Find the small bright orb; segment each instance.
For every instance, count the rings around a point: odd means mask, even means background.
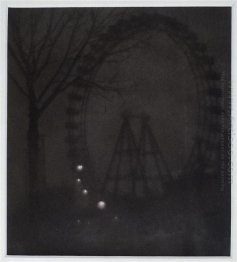
[[[77,165],[76,169],[77,167],[77,171],[82,171],[84,167],[82,166],[84,165],[79,164],[81,165]]]
[[[118,220],[118,216],[116,216],[115,215],[114,220]]]
[[[106,205],[107,204],[103,201],[99,201],[97,204],[97,208],[101,210],[105,209]]]
[[[80,224],[81,220],[80,222],[80,219],[77,219],[77,223]]]
[[[82,192],[83,195],[87,195],[88,193],[87,189],[83,189]]]
[[[76,181],[79,185],[81,183],[81,179],[79,178],[77,178]]]

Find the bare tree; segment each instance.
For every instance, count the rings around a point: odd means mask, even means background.
[[[64,9],[50,8],[48,9],[9,9],[9,16],[8,47],[8,73],[9,83],[15,85],[28,102],[28,122],[27,143],[29,158],[29,176],[30,194],[29,198],[32,206],[37,207],[38,186],[37,186],[39,178],[38,170],[39,148],[39,124],[43,114],[57,97],[70,87],[75,82],[83,85],[87,84],[103,91],[107,91],[110,87],[92,81],[93,77],[99,69],[100,65],[106,61],[113,62],[113,57],[119,54],[120,60],[128,50],[134,46],[133,42],[129,43],[128,39],[134,34],[133,30],[125,30],[127,22],[123,22],[123,17],[120,11],[120,20],[114,14],[114,9],[105,10],[99,12],[92,9]],[[129,44],[126,46],[122,45],[125,39]]]
[[[29,158],[29,169],[30,199],[32,205],[37,205],[37,201],[38,189],[37,185],[38,181],[39,135],[39,125],[41,117],[53,101],[63,92],[69,87],[76,69],[87,52],[90,48],[90,44],[95,40],[98,34],[102,32],[108,17],[101,19],[92,11],[87,9],[83,11],[76,9],[10,9],[9,13],[8,52],[9,61],[8,70],[9,83],[15,85],[28,102],[28,124],[27,143]]]

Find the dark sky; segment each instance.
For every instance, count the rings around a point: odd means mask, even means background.
[[[104,80],[111,72],[118,71],[118,86],[123,87],[123,99],[114,94],[109,95],[110,102],[103,100],[97,96],[92,96],[88,106],[88,124],[87,122],[89,148],[94,162],[97,177],[103,177],[108,165],[121,122],[121,113],[125,108],[134,113],[147,112],[151,117],[150,123],[160,146],[173,174],[177,175],[185,163],[194,139],[196,120],[197,100],[194,77],[189,67],[187,59],[182,52],[163,32],[159,34],[154,32],[150,40],[143,42],[142,48],[132,51],[128,59],[124,62],[109,67],[105,65],[99,73],[99,77]],[[228,76],[230,72],[230,8],[183,8],[153,8],[148,11],[177,18],[181,22],[187,24],[192,32],[197,34],[199,40],[207,45],[209,54],[215,57],[219,71],[225,71]],[[40,124],[40,132],[45,138],[45,172],[48,187],[60,187],[69,183],[72,177],[69,167],[69,161],[66,155],[68,147],[64,140],[66,133],[65,127],[66,117],[65,111],[68,104],[67,95],[62,93],[45,113]],[[8,175],[11,186],[9,190],[15,194],[12,200],[16,205],[24,198],[26,190],[27,172],[26,145],[27,111],[27,105],[25,99],[14,86],[8,86],[8,154],[9,158]],[[134,122],[133,127],[137,134],[139,133],[138,123]]]

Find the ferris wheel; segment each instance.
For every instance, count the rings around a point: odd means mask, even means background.
[[[220,139],[220,135],[223,131],[223,124],[222,117],[224,113],[224,96],[222,84],[225,77],[215,70],[215,66],[214,59],[208,55],[206,45],[201,43],[193,32],[186,26],[169,17],[158,15],[149,15],[145,17],[133,16],[129,18],[129,24],[126,20],[126,27],[123,26],[124,21],[118,21],[108,33],[108,35],[117,30],[117,33],[124,34],[134,32],[134,28],[138,29],[136,35],[146,32],[149,24],[149,30],[158,34],[162,32],[173,42],[186,58],[196,83],[195,85],[198,104],[197,115],[197,124],[195,138],[189,155],[183,168],[181,176],[191,176],[197,172],[201,172],[203,176],[208,175],[209,170],[215,165],[219,157]],[[69,146],[68,156],[71,162],[72,178],[72,183],[82,183],[82,192],[86,194],[92,190],[99,191],[101,186],[94,175],[94,167],[88,145],[87,126],[88,104],[92,95],[92,86],[86,81],[82,84],[75,85],[68,97],[68,107],[66,111],[68,118],[66,125],[67,133],[66,141]],[[109,45],[108,41],[114,42],[117,39],[108,40],[110,37],[102,36],[99,44]],[[115,185],[115,192],[117,190]]]

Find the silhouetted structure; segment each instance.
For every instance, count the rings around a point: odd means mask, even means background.
[[[149,118],[146,114],[138,115],[131,115],[124,113],[121,127],[116,144],[101,190],[102,195],[112,194],[114,201],[120,197],[139,198],[155,197],[163,192],[163,187],[165,182],[169,181],[172,177],[153,133],[149,124]],[[138,118],[141,122],[141,133],[138,146],[132,130],[130,122],[131,118]]]

